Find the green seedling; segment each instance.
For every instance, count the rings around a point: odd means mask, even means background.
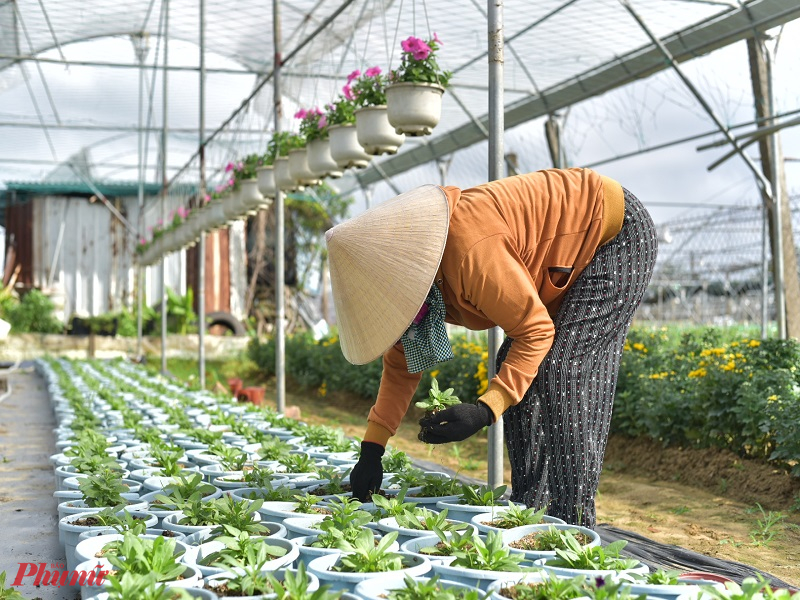
[[[454,395],[454,389],[452,388],[442,391],[440,389],[436,378],[432,378],[431,384],[431,388],[427,399],[415,403],[415,406],[423,410],[428,414],[432,414],[461,403],[458,397]]]

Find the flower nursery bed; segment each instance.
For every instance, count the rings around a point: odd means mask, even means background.
[[[69,537],[71,516],[58,517],[68,503],[83,516],[97,513],[103,507],[83,507],[80,502],[106,498],[124,480],[125,489],[117,489],[131,505],[117,516],[139,509],[155,538],[165,539],[158,532],[168,529],[175,531],[186,548],[200,548],[214,543],[207,534],[226,518],[249,535],[279,549],[269,573],[282,574],[286,567],[304,565],[312,575],[328,575],[328,568],[309,556],[297,540],[306,536],[296,521],[303,503],[313,506],[320,502],[318,494],[310,501],[305,487],[343,480],[356,458],[356,446],[338,430],[289,421],[269,410],[241,406],[229,399],[187,389],[165,380],[152,380],[142,368],[126,363],[36,361],[38,375],[24,369],[8,376],[13,392],[0,406],[0,521],[4,530],[0,572],[6,572],[6,586],[19,579],[22,597],[69,600],[81,598],[81,589],[43,585],[45,574],[88,570],[74,541],[59,542],[59,533]],[[608,549],[616,538],[627,538],[627,558],[647,572],[664,565],[684,571],[703,570],[726,572],[737,579],[759,572],[744,565],[737,569],[730,564],[655,543],[623,531],[599,528],[603,545]],[[197,476],[197,502],[179,503],[169,475],[152,473],[156,459],[179,470],[185,479]],[[197,562],[198,550],[191,550],[176,561],[184,584],[201,588],[217,576]],[[361,512],[371,525],[358,521],[360,531],[381,536],[389,551],[396,551],[402,535],[410,539],[421,533],[405,531],[398,516],[393,529],[381,528],[377,517]],[[397,566],[422,578],[451,572],[400,551]],[[358,592],[369,599],[375,584],[357,586],[353,579],[331,583],[345,594]],[[169,518],[155,512],[163,492],[183,513]],[[386,498],[375,505],[397,509],[397,483],[385,480]],[[350,514],[360,507],[323,496],[321,502],[330,501],[334,515]],[[492,547],[497,555],[508,551],[506,543],[486,534],[474,544]],[[280,503],[268,498],[274,490],[293,485],[293,493]],[[485,591],[497,577],[490,568],[485,580],[472,579],[470,584]],[[473,485],[479,497],[500,499],[503,492]],[[425,516],[411,519],[434,522],[441,507],[432,501]],[[283,443],[291,445],[292,459],[269,457]],[[402,471],[413,471],[398,451],[390,454]],[[351,540],[347,556],[374,545]],[[115,463],[119,481],[97,466],[101,463]],[[451,474],[441,471],[435,478],[447,482]],[[137,540],[124,540],[131,555]],[[240,492],[234,482],[244,483],[251,492]],[[276,505],[292,505],[288,515]],[[414,467],[434,468],[417,460]],[[771,577],[774,586],[786,585]]]

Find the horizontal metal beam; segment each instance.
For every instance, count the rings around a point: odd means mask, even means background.
[[[0,54],[0,61],[7,60],[18,62],[34,62],[48,64],[56,64],[70,66],[103,67],[114,68],[129,68],[136,69],[143,68],[148,71],[190,71],[199,72],[199,66],[185,66],[171,65],[165,66],[161,64],[154,65],[148,64],[143,67],[137,62],[126,63],[103,61],[91,61],[51,58],[26,54],[18,55],[4,54]],[[261,72],[243,69],[223,68],[207,68],[206,73],[216,73],[246,75],[250,76],[255,75],[261,75]]]
[[[507,129],[652,75],[669,67],[659,49],[653,43],[576,76],[542,92],[507,105],[505,109],[505,124]],[[722,14],[718,18],[691,26],[661,40],[677,62],[683,62],[751,37],[755,30],[763,31],[800,18],[800,3],[796,0],[754,0]],[[424,146],[400,153],[380,162],[381,169],[386,176],[391,177],[484,140],[485,136],[477,124],[470,122],[436,138]],[[373,165],[355,176],[361,187],[376,183],[384,178]],[[484,127],[488,125],[488,114],[479,118]]]
[[[32,122],[0,121],[0,127],[7,128],[40,129],[50,129],[55,130],[59,129],[70,130],[88,130],[130,132],[136,132],[141,131],[139,127],[134,125],[127,126],[123,125],[83,124],[48,123]],[[247,134],[260,135],[265,133],[265,129],[226,129],[223,133],[226,135],[232,135]],[[199,130],[196,127],[192,128],[170,128],[170,133],[174,133],[197,134]],[[140,128],[142,132],[160,132],[162,127],[149,126]]]

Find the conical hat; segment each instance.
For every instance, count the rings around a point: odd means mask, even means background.
[[[443,189],[433,185],[427,185],[402,194],[328,230],[326,234],[331,282],[342,351],[346,359],[353,364],[365,364],[380,356],[396,342],[410,325],[427,297],[443,254],[449,225],[449,205]]]

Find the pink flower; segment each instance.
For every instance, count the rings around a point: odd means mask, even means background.
[[[434,32],[433,35],[433,41],[440,45],[443,45],[441,41],[436,32]]]
[[[361,71],[359,70],[355,70],[349,74],[347,78],[347,83],[350,84],[353,80],[357,78],[361,75]]]
[[[140,238],[139,240],[139,244],[142,245],[146,245],[147,242],[145,238]]]
[[[401,42],[401,46],[404,52],[411,54],[415,60],[424,60],[428,58],[432,50],[428,44],[420,39],[412,36]]]
[[[184,206],[180,206],[177,211],[178,216],[182,218],[186,218],[187,214],[187,210]]]
[[[375,66],[366,70],[365,75],[364,73],[365,77],[366,77],[370,78],[378,76],[381,72],[381,68],[379,66]]]
[[[211,201],[211,196],[207,194],[206,194],[204,198],[204,200],[206,203]]]
[[[328,123],[327,118],[325,115],[321,115],[318,122],[318,126],[321,130],[322,129],[326,127]]]
[[[232,171],[234,168],[234,164],[231,162],[229,162],[226,166],[225,171],[226,173]]]
[[[157,224],[158,227],[160,227],[164,224],[163,223],[162,219],[158,219]]]
[[[403,51],[408,53],[413,52],[413,48],[416,47],[416,44],[419,40],[413,36],[401,41],[401,47]]]
[[[228,182],[227,187],[233,187],[235,184],[235,178],[231,178]]]
[[[427,59],[430,54],[431,54],[432,50],[428,44],[421,41],[419,48],[414,51],[412,55],[415,60],[420,61]]]
[[[294,116],[297,119],[305,119],[308,114],[309,111],[306,110],[301,108],[301,109],[296,112]]]
[[[215,188],[215,192],[218,193],[222,193],[226,188],[225,184],[220,184]]]
[[[342,89],[344,95],[347,100],[354,100],[354,96],[353,95],[349,84],[345,85]]]

